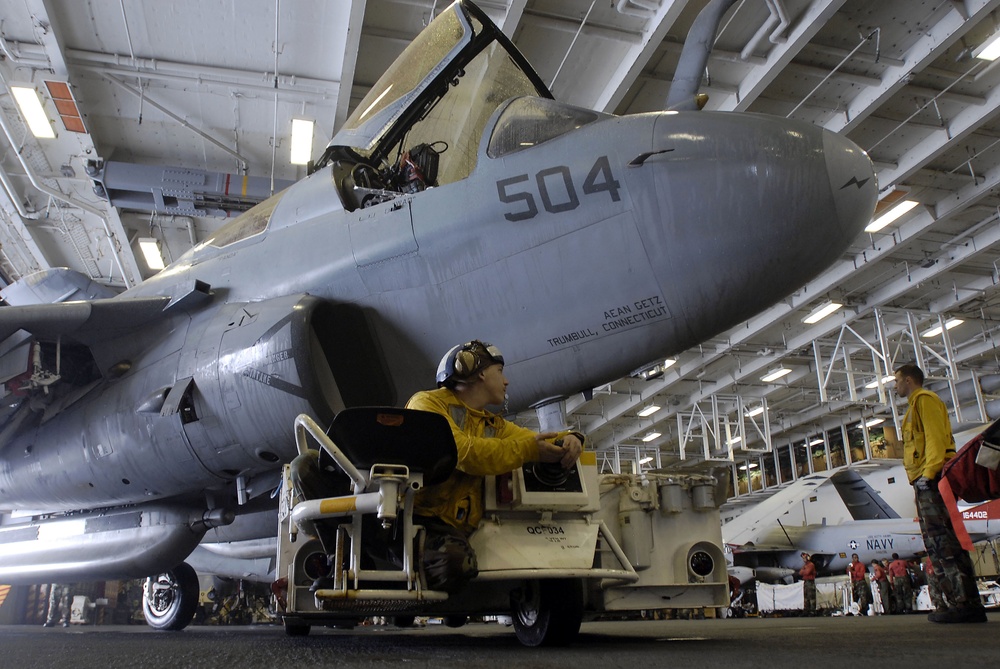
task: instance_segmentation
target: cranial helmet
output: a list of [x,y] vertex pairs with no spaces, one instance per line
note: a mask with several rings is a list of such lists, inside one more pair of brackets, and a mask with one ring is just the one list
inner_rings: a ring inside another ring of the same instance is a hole
[[496,346],[478,340],[474,340],[453,347],[443,356],[437,368],[436,377],[437,385],[452,388],[457,383],[470,378],[492,364],[504,364],[504,358]]

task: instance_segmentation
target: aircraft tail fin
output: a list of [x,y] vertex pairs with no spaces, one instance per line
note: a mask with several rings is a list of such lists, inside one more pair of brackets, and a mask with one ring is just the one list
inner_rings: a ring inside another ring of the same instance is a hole
[[898,513],[853,469],[845,469],[831,476],[831,480],[846,505],[854,520],[895,519],[901,518]]
[[962,514],[963,520],[977,520],[1000,521],[1000,499],[994,499],[963,510]]

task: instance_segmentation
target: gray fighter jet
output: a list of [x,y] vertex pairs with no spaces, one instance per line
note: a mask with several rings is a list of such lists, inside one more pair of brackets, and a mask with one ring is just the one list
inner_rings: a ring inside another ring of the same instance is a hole
[[292,422],[302,412],[325,424],[344,406],[399,404],[431,382],[440,354],[456,343],[479,337],[502,346],[511,383],[510,410],[600,385],[730,328],[794,291],[841,256],[871,218],[877,192],[872,165],[865,153],[846,138],[809,124],[761,115],[697,112],[694,93],[708,53],[694,51],[683,58],[695,84],[672,89],[668,111],[621,117],[559,104],[507,38],[470,2],[457,2],[435,19],[380,79],[333,139],[309,176],[250,210],[142,285],[115,295],[64,269],[26,277],[3,292],[8,305],[0,310],[0,355],[7,393],[0,414],[0,509],[32,509],[31,513],[0,528],[0,582],[19,583],[145,576],[172,570],[207,536],[260,541],[241,521],[264,518],[274,533],[272,492],[279,483],[280,465],[295,456]]

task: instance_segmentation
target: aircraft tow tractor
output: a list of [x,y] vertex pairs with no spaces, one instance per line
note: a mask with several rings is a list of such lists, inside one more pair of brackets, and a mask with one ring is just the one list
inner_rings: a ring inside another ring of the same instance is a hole
[[302,454],[315,442],[320,450],[320,468],[330,480],[331,497],[305,500],[293,484],[290,465],[285,466],[279,506],[275,606],[289,636],[307,635],[313,625],[348,626],[365,616],[391,616],[399,626],[411,625],[415,616],[442,617],[447,625],[460,626],[471,616],[511,615],[517,638],[527,646],[566,644],[576,637],[583,619],[610,613],[676,608],[728,606],[728,584],[717,507],[725,497],[714,477],[695,473],[618,474],[599,476],[596,455],[587,451],[570,471],[531,463],[507,475],[485,477],[484,518],[469,540],[478,555],[479,574],[457,595],[428,589],[420,566],[424,529],[413,521],[413,497],[421,487],[445,480],[457,462],[455,443],[446,419],[436,414],[395,408],[363,407],[340,411],[327,433],[305,414],[295,421],[296,445]]

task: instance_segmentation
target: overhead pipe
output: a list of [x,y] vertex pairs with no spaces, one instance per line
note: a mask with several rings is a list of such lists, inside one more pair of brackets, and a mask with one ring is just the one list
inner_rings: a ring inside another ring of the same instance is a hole
[[771,0],[766,0],[767,5],[770,12],[768,17],[746,44],[740,54],[740,58],[745,61],[752,55],[757,46],[770,31],[779,23],[779,19],[772,6]]
[[696,98],[713,44],[723,15],[737,0],[711,0],[695,19],[684,45],[667,98],[666,105],[667,110],[685,110],[694,111],[698,109]]
[[936,95],[922,105],[908,117],[897,125],[887,134],[866,150],[870,152],[887,139],[892,136],[900,129],[909,123],[926,108],[932,104],[937,104],[937,101],[959,83],[974,72],[981,69],[987,61],[983,61],[979,60],[971,65],[966,71],[959,76]]
[[[977,394],[975,384],[977,379],[969,379],[955,384],[957,398],[960,402],[969,400],[975,398]],[[980,389],[983,393],[992,394],[1000,390],[1000,374],[993,374],[980,377],[978,380]],[[932,390],[946,403],[951,403],[951,391],[948,383],[931,383],[928,387]]]
[[0,166],[0,182],[10,202],[12,202],[21,218],[28,219],[35,219],[39,218],[39,212],[29,213],[24,206],[14,186],[1,163]]
[[140,98],[178,123],[224,151],[235,157],[240,163],[241,172],[245,175],[248,169],[249,160],[237,152],[190,123],[178,115],[147,97],[143,93],[111,75],[104,75],[107,80],[117,85],[126,91]]
[[[203,81],[263,90],[272,90],[271,73],[260,73],[215,66],[199,65],[139,57],[135,59],[133,66],[135,70],[125,70],[134,76],[139,75],[152,78],[154,74],[167,74],[188,75],[188,80]],[[66,50],[67,60],[75,65],[86,65],[110,67],[120,67],[123,60],[133,60],[127,56],[116,54],[108,54],[71,48]],[[339,84],[337,80],[325,80],[289,75],[285,75],[278,78],[280,86],[293,90],[298,89],[321,95],[328,94],[332,85]],[[267,77],[266,83],[261,77]]]
[[769,41],[773,44],[786,43],[787,39],[783,34],[787,29],[790,24],[788,13],[783,4],[783,0],[766,0],[769,7],[779,20],[778,26],[773,30],[769,36]]
[[597,1],[593,0],[588,10],[582,20],[554,75],[548,86],[550,90],[551,90],[579,36],[583,29]]
[[273,122],[272,149],[270,183],[270,191],[272,196],[275,192],[275,185],[274,180],[276,160],[278,110],[278,69],[279,47],[279,18],[280,0],[275,0],[275,19],[274,54],[274,101]]
[[[85,202],[81,201],[52,188],[41,182],[24,156],[23,151],[17,150],[18,143],[15,139],[5,112],[0,109],[0,125],[10,145],[14,149],[19,161],[33,186],[38,190],[58,200],[92,214],[98,217],[102,223],[111,248],[111,253],[121,273],[127,287],[131,287],[135,284],[126,272],[105,212]],[[0,78],[6,91],[11,95],[8,83],[0,71]]]
[[[48,64],[48,60],[44,52],[43,48],[36,44],[13,42],[19,52],[15,54],[10,43],[0,33],[0,50],[8,61],[17,65],[27,64],[28,62],[46,65]],[[30,47],[36,47],[38,51],[32,55],[21,53],[21,48],[26,44]]]
[[[93,181],[95,193],[119,209],[133,209],[171,215],[228,217],[238,215],[271,195],[269,181],[266,177],[253,177],[237,174],[171,166],[137,164],[114,161],[88,161],[85,172]],[[278,179],[274,183],[277,190],[282,190],[295,182],[288,180]]]
[[[805,96],[786,116],[787,119],[806,103],[841,67],[868,41],[874,37],[876,38],[876,55],[880,50],[880,27],[870,32],[867,36],[863,37],[854,49],[850,52]],[[867,149],[870,152],[874,146]]]
[[[172,81],[212,83],[270,92],[274,89],[269,74],[215,66],[200,65],[147,58],[132,58],[126,55],[70,48],[65,50],[66,61],[76,67],[96,72],[100,74],[110,73],[119,75]],[[304,95],[325,99],[333,97],[329,94],[340,82],[336,80],[324,80],[293,75],[279,76],[279,85],[285,94]],[[35,43],[6,41],[0,36],[0,49],[14,64],[44,68],[48,66],[48,61],[41,47]],[[130,68],[122,65],[126,62],[132,63]]]
[[621,14],[636,18],[647,19],[651,18],[659,7],[658,3],[655,4],[647,1],[639,0],[618,0],[615,8]]
[[[623,28],[613,27],[591,23],[584,28],[583,33],[589,36],[614,40],[623,44],[637,45],[642,43],[644,35],[642,31],[631,30]],[[562,18],[556,18],[550,15],[527,7],[523,13],[529,17],[533,26],[563,33],[575,33],[578,27],[572,22]]]

